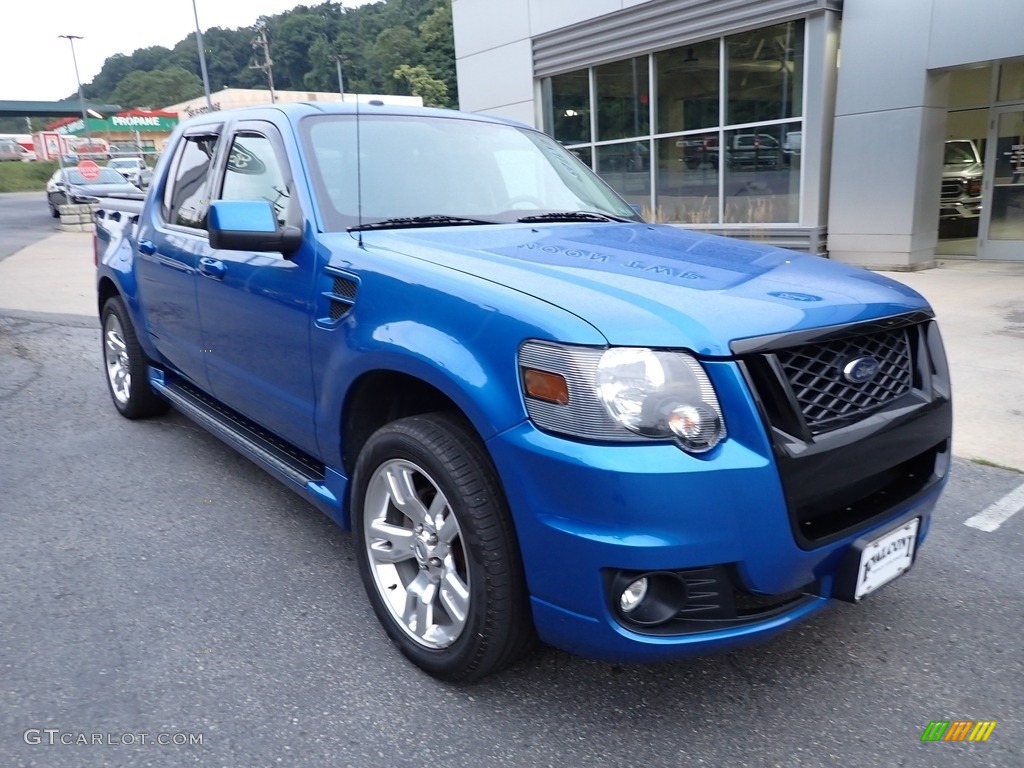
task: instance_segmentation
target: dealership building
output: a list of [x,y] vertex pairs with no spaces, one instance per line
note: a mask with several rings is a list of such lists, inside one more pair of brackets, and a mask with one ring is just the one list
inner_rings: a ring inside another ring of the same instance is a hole
[[910,270],[933,265],[937,256],[1024,261],[1024,1],[980,0],[967,4],[938,0],[508,0],[452,0],[461,109],[513,118],[549,131],[651,220],[769,242],[875,268]]

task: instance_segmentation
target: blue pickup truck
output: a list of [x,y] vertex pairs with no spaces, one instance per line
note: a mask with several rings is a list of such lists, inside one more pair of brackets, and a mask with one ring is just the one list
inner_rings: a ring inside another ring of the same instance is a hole
[[884,276],[786,250],[646,223],[598,177],[548,136],[517,123],[441,110],[376,105],[299,104],[214,113],[185,121],[171,137],[144,201],[105,200],[98,211],[95,249],[104,367],[115,408],[128,419],[159,415],[172,405],[260,465],[351,532],[367,596],[389,637],[411,661],[438,678],[458,682],[478,679],[511,664],[539,640],[587,657],[624,662],[667,660],[741,646],[773,636],[836,600],[857,602],[912,567],[950,466],[951,403],[948,371],[934,315],[923,297]]

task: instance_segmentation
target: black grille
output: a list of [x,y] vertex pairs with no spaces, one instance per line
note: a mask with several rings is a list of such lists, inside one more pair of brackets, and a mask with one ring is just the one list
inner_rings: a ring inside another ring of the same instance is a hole
[[339,320],[346,314],[351,307],[351,305],[337,301],[332,301],[330,308],[330,316],[331,320]]
[[339,320],[349,312],[355,301],[357,290],[356,282],[347,278],[335,276],[333,282],[330,298],[330,317],[333,322]]
[[[861,336],[779,350],[777,357],[806,423],[811,432],[821,432],[866,415],[882,407],[910,391],[912,384],[910,348],[907,331],[901,328]],[[878,372],[871,380],[863,383],[853,383],[844,376],[844,369],[851,361],[871,356],[879,363]]]
[[335,295],[343,299],[354,301],[357,289],[355,281],[340,277],[335,277],[332,290]]
[[814,600],[820,592],[819,583],[810,583],[798,589],[779,595],[765,595],[753,594],[745,589],[734,565],[716,565],[700,568],[681,570],[673,572],[681,581],[685,596],[682,607],[672,618],[660,625],[642,626],[632,623],[614,608],[623,587],[642,572],[624,571],[608,573],[607,588],[613,611],[631,631],[653,635],[681,635],[712,631],[741,626],[781,614],[795,607],[800,603]]

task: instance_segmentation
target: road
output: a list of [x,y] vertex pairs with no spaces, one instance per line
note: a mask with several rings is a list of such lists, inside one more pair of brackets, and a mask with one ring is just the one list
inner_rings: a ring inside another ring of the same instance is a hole
[[12,193],[0,195],[0,261],[28,245],[41,239],[59,230],[58,221],[50,215],[44,192],[28,192],[24,193]]
[[[96,319],[0,311],[0,766],[93,766],[507,766],[512,767],[851,766],[1018,767],[1024,764],[1024,658],[1021,637],[1024,608],[1024,513],[990,533],[964,525],[965,521],[1024,484],[1021,474],[959,460],[918,562],[909,573],[858,606],[839,605],[766,645],[730,654],[647,667],[590,662],[544,647],[504,674],[470,687],[449,687],[423,675],[391,648],[367,603],[356,570],[352,538],[249,462],[177,414],[135,423],[117,417],[104,387]],[[988,743],[921,743],[920,736],[930,720],[997,720]],[[161,733],[202,737],[202,745],[150,745]],[[59,744],[80,737],[125,743]]]

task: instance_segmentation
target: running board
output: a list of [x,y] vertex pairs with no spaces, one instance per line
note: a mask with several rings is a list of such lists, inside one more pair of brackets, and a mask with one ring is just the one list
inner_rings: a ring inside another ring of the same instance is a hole
[[310,483],[321,487],[325,480],[325,468],[324,464],[201,391],[187,383],[170,377],[150,375],[150,382],[154,389],[178,410],[214,435],[268,470],[306,490]]

